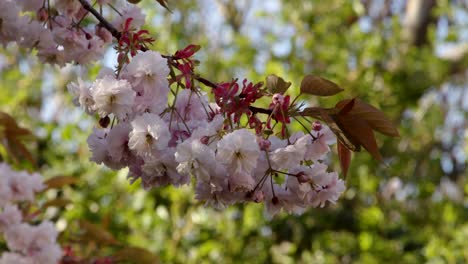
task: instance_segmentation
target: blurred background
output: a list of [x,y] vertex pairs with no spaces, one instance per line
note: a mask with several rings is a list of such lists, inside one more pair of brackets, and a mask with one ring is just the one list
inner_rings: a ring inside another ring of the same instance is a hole
[[[347,190],[338,204],[321,209],[312,209],[300,216],[282,214],[274,219],[265,214],[262,206],[254,204],[241,205],[218,211],[195,201],[191,187],[155,189],[146,193],[137,182],[129,186],[125,170],[114,172],[90,162],[86,139],[96,121],[74,106],[65,85],[78,77],[93,81],[102,65],[113,67],[116,53],[110,48],[103,62],[84,68],[69,66],[61,69],[41,64],[35,57],[13,45],[0,50],[0,109],[12,115],[21,125],[32,130],[37,138],[28,145],[38,162],[41,173],[46,177],[62,175],[78,177],[80,184],[46,193],[47,198],[65,197],[73,201],[65,207],[48,209],[47,216],[57,222],[62,241],[72,241],[80,231],[77,220],[85,220],[107,230],[118,241],[133,246],[142,247],[156,254],[162,263],[468,263],[468,174],[467,169],[468,137],[468,3],[463,0],[326,0],[267,0],[206,0],[168,1],[172,13],[167,12],[153,0],[145,0],[138,4],[147,14],[148,30],[157,38],[153,49],[169,55],[191,43],[203,46],[196,58],[202,61],[198,71],[208,79],[219,82],[238,78],[261,82],[269,74],[274,73],[292,82],[296,93],[303,75],[311,73],[322,76],[341,85],[346,90],[338,96],[326,99],[306,98],[308,104],[329,107],[342,98],[359,97],[383,110],[399,127],[401,138],[392,139],[377,136],[386,165],[377,164],[367,152],[354,155],[347,181]],[[111,243],[91,242],[81,249],[84,254],[109,255],[115,250]],[[330,155],[330,166],[339,172],[338,156]]]

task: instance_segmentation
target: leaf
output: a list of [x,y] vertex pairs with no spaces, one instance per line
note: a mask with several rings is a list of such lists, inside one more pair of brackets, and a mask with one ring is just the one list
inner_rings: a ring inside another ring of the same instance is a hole
[[353,100],[349,100],[338,112],[339,115],[345,115],[349,113],[354,107],[355,103],[355,99],[351,99]]
[[71,176],[58,176],[51,178],[44,182],[47,186],[47,189],[58,188],[60,188],[66,185],[68,185],[77,184],[79,181],[79,179]]
[[169,9],[168,5],[168,1],[166,0],[156,0],[158,3],[168,11],[171,13],[173,12]]
[[[354,105],[351,111],[349,111],[349,114],[354,115],[362,119],[366,120],[372,129],[385,135],[393,137],[399,137],[400,135],[397,129],[393,123],[383,112],[369,104],[368,104],[361,100],[356,98],[351,100],[354,100]],[[343,100],[337,103],[335,107],[339,109],[343,109],[348,102],[350,102],[350,98],[346,100]]]
[[322,112],[326,113],[330,111],[335,109],[331,109],[316,107],[307,107],[298,113],[303,116],[308,116],[325,121],[322,116]]
[[118,245],[119,243],[110,232],[109,232],[100,226],[97,225],[89,222],[85,220],[80,220],[79,224],[81,229],[84,231],[83,237],[84,235],[85,239],[97,242],[98,244],[113,245]]
[[344,133],[348,139],[356,145],[361,145],[377,160],[381,162],[384,161],[379,151],[376,141],[375,136],[369,124],[365,120],[353,115],[348,114],[346,115],[336,115],[335,120],[337,124]]
[[352,151],[358,152],[361,150],[360,145],[360,144],[353,140],[348,137],[342,130],[336,122],[334,116],[337,116],[334,114],[330,114],[324,109],[320,109],[322,120],[326,123],[332,131],[337,137],[339,142],[340,142],[348,149]]
[[51,200],[45,203],[42,207],[42,209],[44,209],[50,207],[64,207],[72,202],[70,201],[72,200],[61,198],[58,198]]
[[306,75],[302,81],[301,84],[300,89],[301,93],[304,93],[319,96],[329,96],[334,95],[344,90],[336,84],[324,78],[312,75]]
[[3,130],[4,135],[11,136],[19,137],[24,136],[32,136],[32,133],[27,129],[20,127],[15,120],[15,119],[8,114],[4,112],[0,112],[0,127],[2,127],[2,132]]
[[157,256],[151,252],[145,249],[137,247],[127,247],[120,250],[113,255],[113,257],[117,259],[117,261],[128,261],[133,263],[148,264],[152,264],[159,263],[159,260]]
[[343,172],[344,177],[346,180],[347,172],[348,170],[351,162],[352,152],[348,149],[339,141],[338,140],[337,147],[338,151],[338,155],[342,172]]
[[23,141],[30,139],[34,135],[27,129],[23,128],[19,126],[13,117],[6,113],[0,111],[0,141],[1,143],[16,162],[20,162],[21,156],[27,160],[35,167],[35,162],[31,154],[24,144]]
[[274,94],[277,93],[283,94],[291,85],[291,82],[286,82],[280,77],[274,74],[271,74],[266,77],[266,86],[268,90],[269,91]]

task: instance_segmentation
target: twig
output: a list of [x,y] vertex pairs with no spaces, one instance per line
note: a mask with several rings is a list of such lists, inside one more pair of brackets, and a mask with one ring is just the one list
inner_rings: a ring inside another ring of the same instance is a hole
[[121,37],[121,33],[109,22],[95,9],[90,5],[88,1],[84,0],[77,0],[80,2],[84,9],[85,9],[91,13],[92,13],[95,18],[99,21],[101,25],[105,28],[119,41]]

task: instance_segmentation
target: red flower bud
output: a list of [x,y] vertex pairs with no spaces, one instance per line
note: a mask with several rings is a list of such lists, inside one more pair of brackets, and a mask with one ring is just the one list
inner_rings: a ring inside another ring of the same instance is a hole
[[273,205],[275,205],[279,204],[279,200],[277,196],[274,196],[271,201],[272,201]]
[[200,140],[201,143],[205,145],[207,145],[209,142],[209,137],[207,136],[203,136]]
[[314,131],[320,131],[322,128],[322,126],[320,122],[319,121],[315,121],[312,123],[312,127]]
[[46,21],[48,18],[48,12],[46,8],[43,7],[38,10],[36,15],[37,15],[38,20],[42,22]]

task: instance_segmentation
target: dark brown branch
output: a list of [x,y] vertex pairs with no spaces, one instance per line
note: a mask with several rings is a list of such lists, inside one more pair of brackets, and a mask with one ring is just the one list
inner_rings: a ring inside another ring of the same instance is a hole
[[272,110],[268,109],[260,108],[252,106],[249,106],[249,110],[253,112],[254,114],[256,113],[260,113],[270,115],[272,112]]
[[92,13],[95,18],[100,22],[100,25],[107,29],[117,40],[120,40],[121,34],[113,25],[109,22],[95,9],[91,6],[87,0],[77,0],[80,2],[84,9],[85,9],[91,13]]
[[[100,25],[107,29],[112,35],[112,36],[118,40],[120,40],[122,34],[95,9],[91,6],[87,0],[78,0],[84,8],[88,11],[99,21]],[[198,75],[193,74],[193,78],[203,84],[213,89],[217,89],[218,85]],[[260,113],[270,115],[272,112],[272,110],[250,106],[249,105],[249,109],[254,113]],[[172,63],[174,67],[175,65],[173,61],[173,57],[168,55],[161,55],[165,58],[169,60],[169,63]],[[141,48],[142,52],[148,50],[144,47]]]

